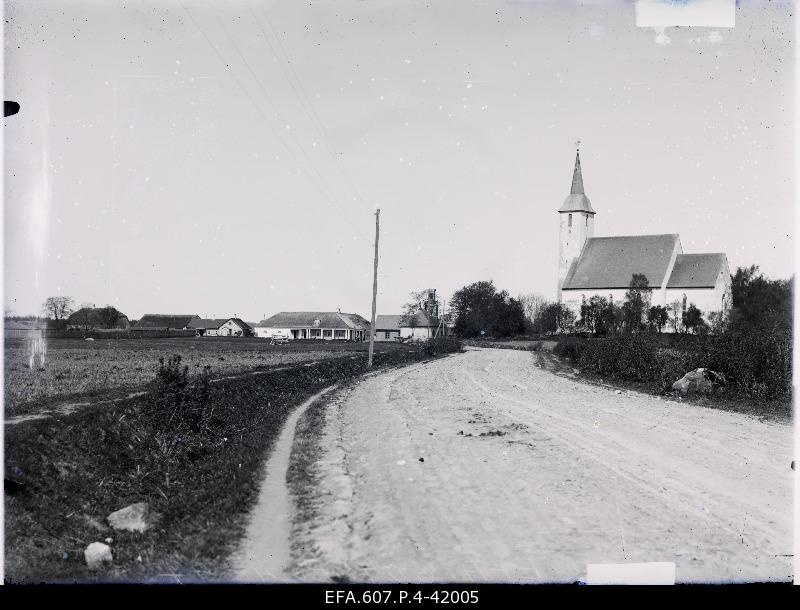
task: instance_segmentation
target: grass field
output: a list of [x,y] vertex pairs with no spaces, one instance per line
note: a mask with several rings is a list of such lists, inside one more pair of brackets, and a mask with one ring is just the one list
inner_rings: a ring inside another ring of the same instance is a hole
[[[320,341],[298,341],[273,347],[263,338],[209,338],[115,339],[88,341],[80,339],[48,339],[45,366],[29,368],[29,345],[26,339],[7,339],[5,343],[5,416],[35,412],[59,400],[95,395],[120,395],[141,388],[154,377],[159,358],[178,354],[193,374],[210,365],[212,377],[222,376],[294,363],[316,361],[348,354],[363,353],[369,348],[367,343]],[[378,342],[374,345],[377,353],[405,348],[399,344]]]

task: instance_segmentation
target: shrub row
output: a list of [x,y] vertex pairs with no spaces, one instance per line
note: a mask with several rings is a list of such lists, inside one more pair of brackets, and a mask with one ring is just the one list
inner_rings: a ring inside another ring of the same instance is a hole
[[655,390],[668,391],[674,382],[688,372],[696,368],[705,367],[724,374],[729,382],[729,391],[739,396],[757,400],[785,400],[791,397],[791,336],[788,330],[741,325],[732,327],[717,335],[680,342],[680,347],[665,347],[657,336],[645,334],[625,334],[610,338],[596,338],[564,337],[559,340],[553,351],[557,355],[568,359],[582,371],[609,377],[653,384]]

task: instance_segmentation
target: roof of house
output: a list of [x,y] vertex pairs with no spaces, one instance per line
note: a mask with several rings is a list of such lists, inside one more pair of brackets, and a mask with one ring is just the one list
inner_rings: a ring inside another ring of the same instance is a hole
[[559,209],[558,212],[587,212],[593,215],[595,213],[587,196],[585,195],[583,183],[579,152],[577,152],[570,194]]
[[720,273],[725,269],[727,260],[725,253],[703,253],[699,254],[678,254],[667,285],[668,288],[695,288],[714,287]]
[[369,322],[357,314],[353,314],[334,312],[280,312],[260,322],[255,326],[262,328],[317,328],[362,330],[370,327]]
[[230,319],[229,318],[219,319],[207,319],[197,318],[192,320],[187,324],[187,328],[197,329],[204,330],[213,329],[217,329]]
[[383,331],[400,330],[400,326],[403,315],[376,315],[376,324],[375,326],[377,331]]
[[115,323],[122,318],[128,319],[125,315],[115,308],[110,306],[100,308],[84,307],[72,313],[67,319],[67,325],[98,326],[111,322]]
[[562,285],[562,289],[601,289],[628,288],[633,274],[644,274],[651,287],[661,287],[667,273],[673,252],[676,247],[681,251],[679,236],[675,234],[605,237],[587,239],[579,257],[572,264]]
[[438,324],[432,320],[424,310],[419,310],[413,317],[414,322],[412,326],[406,319],[405,321],[406,316],[401,316],[402,319],[400,323],[401,326],[407,328],[412,327],[434,327]]
[[223,322],[223,324],[229,321],[231,321],[235,323],[241,328],[244,330],[248,330],[252,328],[251,325],[246,322],[245,322],[239,318],[229,318]]
[[200,318],[199,316],[187,314],[177,314],[173,315],[167,314],[144,314],[133,328],[134,330],[139,329],[181,329],[188,328],[190,323]]

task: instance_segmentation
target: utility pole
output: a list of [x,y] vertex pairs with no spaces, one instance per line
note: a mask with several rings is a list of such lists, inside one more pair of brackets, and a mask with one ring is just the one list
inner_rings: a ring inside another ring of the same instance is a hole
[[374,264],[373,292],[372,305],[371,325],[370,330],[370,339],[368,355],[368,363],[367,368],[371,368],[373,360],[374,340],[375,335],[376,313],[377,283],[378,257],[379,229],[379,219],[380,209],[377,209],[375,214],[376,218],[375,241]]

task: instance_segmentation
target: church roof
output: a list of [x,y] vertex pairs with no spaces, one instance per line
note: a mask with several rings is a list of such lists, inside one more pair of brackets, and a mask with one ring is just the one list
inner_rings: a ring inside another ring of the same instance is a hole
[[699,254],[678,254],[667,287],[672,288],[699,288],[714,287],[719,275],[725,268],[727,259],[725,253],[703,253]]
[[587,239],[579,258],[571,265],[561,289],[603,289],[628,288],[633,274],[644,274],[652,288],[661,287],[668,271],[672,255],[676,247],[681,251],[679,236],[675,234],[604,237]]
[[570,194],[565,200],[558,212],[587,212],[591,214],[595,214],[590,202],[589,198],[585,195],[580,160],[579,152],[577,152]]

